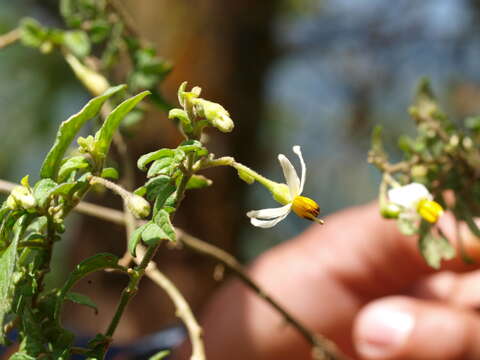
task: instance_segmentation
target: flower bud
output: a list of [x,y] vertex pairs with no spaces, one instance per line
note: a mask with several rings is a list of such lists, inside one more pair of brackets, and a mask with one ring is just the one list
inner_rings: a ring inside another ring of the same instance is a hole
[[386,203],[388,204],[383,205],[380,210],[381,216],[388,219],[397,219],[402,211],[401,207],[395,204],[391,203]]
[[292,203],[292,209],[297,216],[313,221],[319,221],[322,223],[324,222],[316,217],[320,214],[320,211],[319,205],[313,200],[307,197],[301,196],[296,196]]
[[228,112],[225,108],[219,104],[203,99],[199,98],[194,100],[194,103],[201,116],[205,117],[210,124],[218,129],[223,132],[230,132],[234,129],[234,124]]
[[142,197],[134,194],[133,194],[127,198],[127,206],[134,216],[138,218],[146,218],[150,213],[150,206],[149,202]]
[[108,82],[105,77],[82,64],[76,57],[71,54],[67,54],[65,57],[74,72],[76,76],[82,83],[94,96],[98,96],[104,93],[110,86]]
[[27,210],[36,207],[36,201],[32,194],[30,190],[25,187],[21,186],[15,186],[12,190],[10,195],[7,200],[7,206],[12,209],[14,209],[20,206]]

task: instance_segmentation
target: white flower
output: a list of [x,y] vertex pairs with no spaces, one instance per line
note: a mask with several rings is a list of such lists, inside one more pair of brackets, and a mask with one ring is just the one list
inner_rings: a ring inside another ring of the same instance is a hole
[[437,202],[433,201],[433,197],[426,187],[422,184],[418,183],[411,183],[400,187],[393,188],[388,191],[388,199],[390,203],[400,206],[402,208],[404,216],[412,218],[418,217],[418,214],[427,221],[431,223],[437,222],[439,217],[444,213],[443,208]]
[[311,199],[306,197],[300,196],[304,188],[306,173],[306,167],[301,152],[300,146],[297,145],[293,147],[293,152],[298,155],[301,165],[301,178],[299,178],[296,171],[291,163],[283,154],[279,154],[278,159],[282,168],[288,189],[287,193],[284,190],[286,184],[276,184],[279,186],[270,189],[275,199],[285,206],[277,208],[270,208],[266,209],[249,211],[247,215],[250,219],[252,225],[264,228],[269,228],[274,226],[285,218],[293,210],[299,216],[323,224],[323,220],[317,218],[320,211],[319,206]]

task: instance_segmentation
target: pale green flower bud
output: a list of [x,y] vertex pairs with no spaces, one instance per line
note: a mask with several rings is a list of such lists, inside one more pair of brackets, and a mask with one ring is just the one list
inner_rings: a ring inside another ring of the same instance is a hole
[[380,212],[382,216],[383,217],[389,219],[394,219],[398,218],[402,211],[402,209],[399,205],[391,203],[387,203],[381,207]]
[[223,132],[230,132],[234,129],[234,124],[228,112],[224,107],[217,103],[212,102],[204,99],[199,98],[194,100],[193,102],[195,105],[197,110],[201,116],[205,117],[210,124],[218,129]]
[[7,200],[7,206],[13,209],[19,206],[23,207],[25,209],[33,209],[36,205],[36,201],[32,194],[30,190],[25,187],[21,186],[17,186],[13,188],[9,197]]
[[142,197],[138,195],[132,194],[126,199],[128,208],[132,213],[132,214],[138,218],[146,218],[150,213],[150,206],[149,202]]
[[74,72],[76,76],[82,83],[94,96],[98,96],[104,93],[110,86],[108,82],[105,77],[82,64],[76,57],[71,54],[67,54],[64,56]]

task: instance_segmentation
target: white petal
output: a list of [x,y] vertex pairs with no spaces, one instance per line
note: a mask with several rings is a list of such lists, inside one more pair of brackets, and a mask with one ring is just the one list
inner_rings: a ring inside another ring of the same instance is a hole
[[283,154],[279,154],[278,159],[282,167],[282,168],[286,182],[289,188],[292,199],[299,195],[300,185],[300,180],[292,164]]
[[303,192],[306,176],[306,166],[302,155],[300,146],[296,145],[294,146],[293,147],[293,152],[298,155],[301,165],[301,177],[299,190],[298,195],[299,195]]
[[251,218],[250,220],[252,225],[263,228],[270,228],[274,226],[279,222],[283,220],[288,214],[288,211],[287,213],[281,216],[271,220],[262,220],[255,218]]
[[425,199],[431,200],[432,196],[424,185],[419,183],[412,183],[407,185],[391,189],[388,192],[388,197],[389,201],[396,204],[410,209],[415,208],[417,204],[420,200]]
[[282,207],[257,210],[248,211],[247,216],[251,218],[266,219],[271,219],[279,217],[289,213],[290,212],[291,204],[288,204]]

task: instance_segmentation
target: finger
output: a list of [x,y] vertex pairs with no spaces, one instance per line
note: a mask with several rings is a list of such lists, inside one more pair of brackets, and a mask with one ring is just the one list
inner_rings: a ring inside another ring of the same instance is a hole
[[477,309],[480,307],[480,269],[472,272],[464,274],[459,274],[448,271],[438,273],[427,278],[423,279],[416,283],[408,294],[421,299],[430,300],[435,300],[462,307]]
[[451,360],[458,359],[467,360],[480,359],[480,318],[473,312],[432,302],[428,302],[405,297],[392,297],[378,300],[366,306],[360,313],[355,322],[354,333],[355,346],[361,358],[368,360],[399,360],[403,359],[416,360]]

